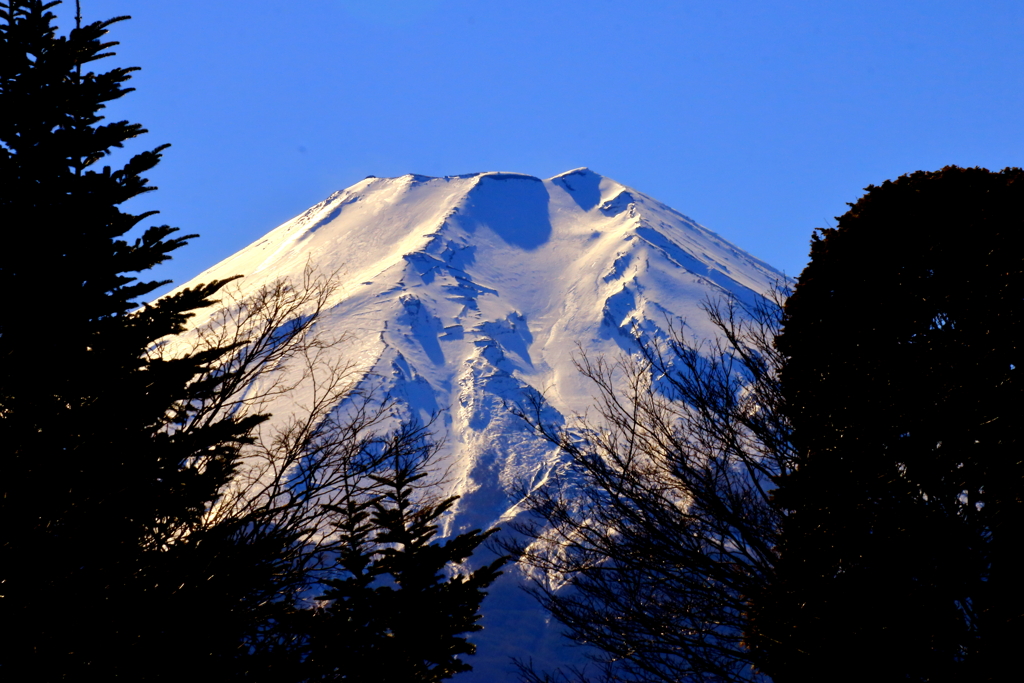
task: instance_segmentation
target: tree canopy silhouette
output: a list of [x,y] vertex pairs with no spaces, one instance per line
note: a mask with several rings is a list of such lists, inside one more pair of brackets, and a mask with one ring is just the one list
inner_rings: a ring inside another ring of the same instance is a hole
[[1010,168],[998,173],[950,166],[936,172],[917,172],[870,188],[833,227],[814,237],[810,260],[785,308],[784,328],[776,343],[785,360],[780,379],[797,451],[797,469],[780,478],[775,500],[785,514],[775,578],[764,594],[755,595],[751,639],[761,667],[779,682],[817,680],[836,664],[852,675],[888,680],[991,680],[1007,670],[1023,625],[1024,597],[1015,560],[1024,528],[1024,471],[1017,425],[1022,402],[1020,339],[1024,338],[1024,266],[1019,245],[1024,223],[1024,171]]

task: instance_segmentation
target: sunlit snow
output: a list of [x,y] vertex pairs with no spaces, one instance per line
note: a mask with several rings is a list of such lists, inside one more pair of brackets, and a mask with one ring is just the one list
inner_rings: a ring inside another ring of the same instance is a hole
[[[406,413],[425,421],[436,414],[450,493],[462,496],[446,532],[490,527],[514,515],[519,489],[540,483],[558,455],[507,408],[542,394],[547,418],[556,423],[588,409],[593,391],[572,364],[580,349],[612,358],[633,348],[633,330],[656,337],[684,319],[689,334],[704,338],[713,334],[699,306],[705,299],[731,295],[750,302],[784,278],[779,272],[676,211],[639,192],[584,168],[543,180],[518,173],[482,173],[438,178],[410,175],[394,178],[369,178],[335,194],[184,285],[242,274],[242,294],[278,278],[300,278],[308,264],[323,274],[338,273],[341,282],[319,327],[348,337],[339,350],[401,403]],[[485,630],[472,638],[480,646],[471,672],[459,681],[514,681],[508,657],[557,661],[561,647],[557,628],[517,587],[517,570],[511,569],[500,579],[483,605]],[[273,408],[276,419],[290,412],[282,406]],[[201,325],[209,310],[193,322]]]

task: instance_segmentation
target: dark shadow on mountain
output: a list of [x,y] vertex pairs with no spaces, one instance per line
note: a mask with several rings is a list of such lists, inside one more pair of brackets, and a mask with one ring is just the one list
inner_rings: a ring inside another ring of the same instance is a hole
[[462,225],[471,231],[477,225],[486,225],[508,243],[527,250],[536,249],[550,239],[552,228],[549,215],[549,194],[543,182],[535,177],[516,174],[488,174],[481,177],[479,182],[468,194],[466,204],[460,211]]
[[419,298],[411,294],[406,294],[399,297],[399,301],[403,307],[402,311],[397,317],[397,321],[404,337],[413,344],[420,346],[429,360],[435,365],[441,366],[445,365],[445,358],[438,340],[438,335],[442,328],[442,323],[422,302]]
[[603,203],[600,208],[601,212],[607,216],[615,216],[627,210],[635,201],[635,197],[624,189],[611,199]]
[[[306,234],[302,239],[315,232],[319,229],[331,223],[340,216],[345,207],[362,199],[361,195],[357,194],[349,197],[332,208],[330,212],[326,215],[317,220],[314,224],[305,229]],[[328,200],[333,199],[333,196]]]
[[589,211],[601,201],[600,183],[603,177],[585,168],[581,168],[555,177],[551,181],[566,189],[570,196],[583,211]]

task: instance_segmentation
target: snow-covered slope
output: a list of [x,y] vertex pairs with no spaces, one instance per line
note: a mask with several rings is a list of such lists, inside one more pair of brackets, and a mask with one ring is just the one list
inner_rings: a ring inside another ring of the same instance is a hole
[[[340,273],[342,282],[321,322],[321,328],[349,334],[342,349],[411,414],[425,420],[434,415],[446,442],[442,455],[451,494],[462,496],[449,521],[447,532],[490,527],[514,514],[518,486],[541,480],[558,455],[506,408],[542,394],[548,417],[555,422],[587,409],[593,392],[572,363],[580,347],[590,355],[614,356],[632,350],[632,330],[657,336],[682,318],[697,337],[712,334],[698,305],[709,297],[733,295],[747,301],[768,291],[783,275],[683,215],[645,195],[586,169],[578,169],[544,180],[516,173],[485,173],[438,178],[410,175],[394,178],[369,178],[337,193],[184,285],[242,274],[242,294],[277,278],[300,278],[308,264],[323,273]],[[516,587],[513,571],[501,579],[484,606],[484,631],[473,638],[481,645],[465,681],[506,681],[507,656],[541,659],[557,645],[556,630]]]

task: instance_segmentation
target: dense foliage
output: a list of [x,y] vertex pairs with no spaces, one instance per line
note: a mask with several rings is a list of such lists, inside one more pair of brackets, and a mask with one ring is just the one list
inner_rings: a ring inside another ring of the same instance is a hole
[[854,677],[894,680],[993,680],[1010,668],[1014,642],[1023,629],[1024,599],[1015,558],[1024,529],[1024,471],[1017,419],[1022,402],[1020,341],[1024,335],[1024,265],[1019,248],[1024,222],[1024,171],[949,167],[935,173],[917,172],[873,188],[813,242],[811,260],[786,306],[784,328],[776,343],[784,358],[781,383],[799,457],[797,470],[781,478],[776,500],[785,514],[776,579],[756,601],[753,642],[764,669],[779,681],[813,681],[838,663]]
[[[137,301],[162,283],[137,281],[133,275],[165,260],[188,240],[167,226],[149,228],[133,241],[124,236],[148,216],[121,212],[119,205],[151,189],[142,175],[157,163],[163,146],[135,156],[120,170],[97,165],[113,149],[144,132],[138,124],[102,121],[103,104],[124,95],[131,70],[119,68],[98,75],[86,69],[112,45],[101,40],[112,20],[85,25],[65,37],[56,36],[50,2],[5,2],[0,5],[0,207],[9,240],[0,257],[0,385],[0,437],[4,450],[0,474],[0,566],[4,588],[0,616],[10,627],[0,658],[2,668],[31,667],[37,680],[83,675],[92,670],[133,671],[141,681],[156,651],[179,649],[181,663],[201,654],[215,659],[236,645],[230,641],[247,588],[237,570],[244,566],[243,553],[224,554],[226,527],[195,533],[205,510],[232,473],[234,456],[261,417],[228,417],[202,424],[193,420],[192,402],[217,390],[219,381],[205,372],[228,349],[212,348],[190,356],[166,359],[151,354],[154,341],[181,330],[191,310],[208,305],[219,281],[139,308]],[[212,612],[226,622],[223,630],[198,635],[189,627],[197,606],[222,595],[233,605]]]

